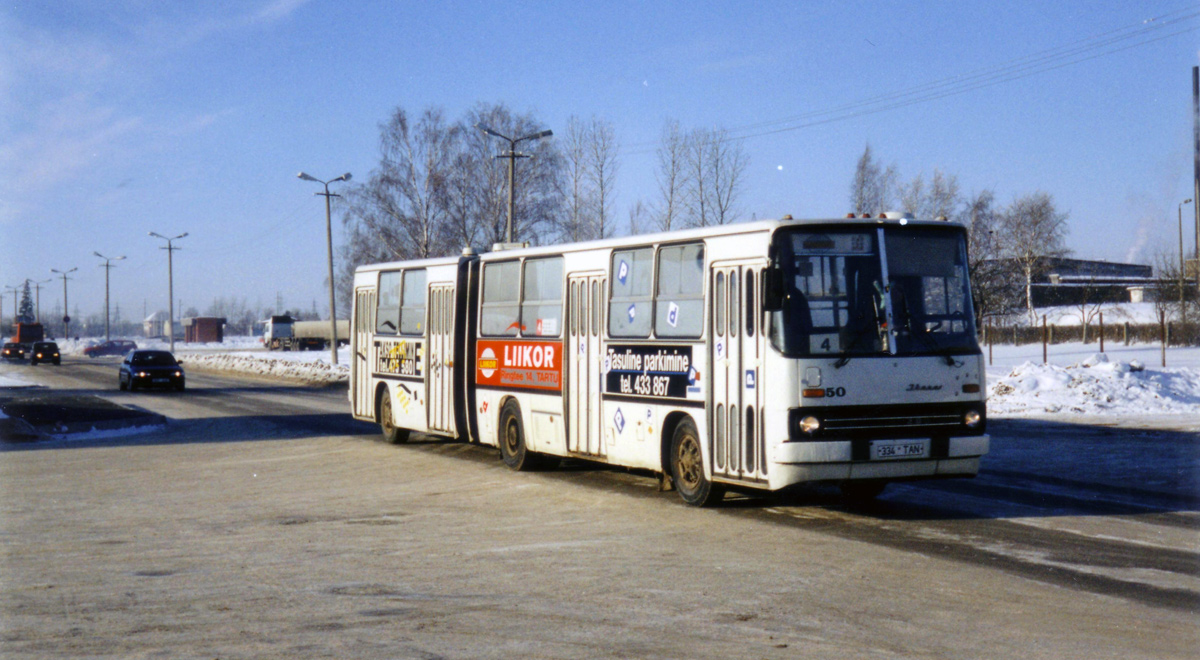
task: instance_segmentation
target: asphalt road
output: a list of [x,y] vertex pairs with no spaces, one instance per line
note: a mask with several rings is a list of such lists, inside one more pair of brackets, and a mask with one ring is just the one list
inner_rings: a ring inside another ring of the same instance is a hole
[[64,395],[92,394],[164,415],[166,427],[117,437],[0,444],[0,657],[216,657],[455,658],[461,657],[900,658],[1193,658],[1200,647],[1200,444],[1194,432],[1042,421],[992,420],[993,448],[978,479],[894,485],[873,505],[851,509],[828,487],[805,488],[779,497],[735,496],[716,509],[692,510],[646,475],[573,461],[549,472],[512,474],[489,448],[419,439],[403,447],[379,443],[373,427],[349,419],[344,388],[315,388],[190,371],[188,392],[117,392],[115,361],[68,360],[61,368],[0,365],[0,375],[17,369]]

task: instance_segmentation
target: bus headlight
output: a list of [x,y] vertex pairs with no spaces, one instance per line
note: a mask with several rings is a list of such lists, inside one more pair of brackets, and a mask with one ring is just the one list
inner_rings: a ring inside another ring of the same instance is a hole
[[982,417],[978,410],[971,409],[964,413],[963,420],[964,425],[969,428],[977,428],[981,423]]
[[819,419],[814,416],[809,415],[800,420],[799,427],[802,432],[810,436],[815,434],[821,428],[821,423]]

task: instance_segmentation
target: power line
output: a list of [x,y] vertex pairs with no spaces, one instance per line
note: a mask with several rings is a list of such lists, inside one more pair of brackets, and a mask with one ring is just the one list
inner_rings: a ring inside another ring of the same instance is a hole
[[[874,96],[853,102],[778,119],[732,127],[726,140],[741,140],[792,131],[896,109],[975,91],[987,87],[1014,81],[1136,48],[1200,29],[1200,25],[1171,30],[1200,15],[1200,9],[1188,7],[1065,44],[957,75],[925,83],[906,89]],[[631,155],[651,154],[658,143],[635,143]],[[757,130],[776,126],[781,127],[768,130]]]

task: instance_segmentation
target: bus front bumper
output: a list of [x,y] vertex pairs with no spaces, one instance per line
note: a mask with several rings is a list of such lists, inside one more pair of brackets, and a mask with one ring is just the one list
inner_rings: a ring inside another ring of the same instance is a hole
[[[980,458],[989,451],[990,435],[941,438],[923,438],[899,440],[837,440],[802,442],[785,442],[778,446],[770,476],[772,488],[778,488],[797,483],[813,481],[838,481],[850,479],[897,479],[960,476],[973,476],[978,473]],[[872,448],[873,444],[896,444],[911,445],[914,441],[924,441],[928,449],[921,456],[881,458],[879,450]]]

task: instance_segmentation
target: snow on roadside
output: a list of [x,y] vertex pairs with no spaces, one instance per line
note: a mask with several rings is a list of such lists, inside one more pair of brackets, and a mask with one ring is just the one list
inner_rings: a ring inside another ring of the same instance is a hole
[[222,370],[264,376],[300,380],[313,383],[328,384],[349,381],[349,366],[345,362],[334,366],[322,360],[306,360],[290,359],[294,354],[264,357],[235,353],[220,354],[180,353],[185,367],[196,366],[205,369]]
[[1014,367],[1011,372],[989,384],[988,412],[990,416],[998,417],[1053,413],[1125,416],[1155,414],[1200,415],[1200,370],[1191,367],[1148,369],[1137,360],[1130,362],[1111,362],[1107,355],[1097,353],[1085,361],[1063,366],[1052,364],[1037,364],[1027,361]]

